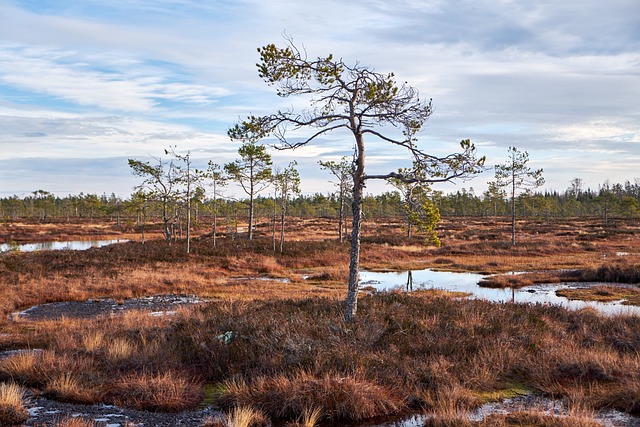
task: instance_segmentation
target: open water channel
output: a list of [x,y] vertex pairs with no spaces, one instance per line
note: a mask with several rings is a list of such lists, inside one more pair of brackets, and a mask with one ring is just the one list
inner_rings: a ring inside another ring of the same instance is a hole
[[20,244],[8,244],[6,243],[0,244],[0,252],[14,251],[27,252],[47,250],[61,250],[65,249],[70,250],[86,250],[95,247],[100,247],[116,243],[120,243],[127,242],[127,239],[108,239],[106,240],[97,240],[75,241],[55,242],[57,241],[47,242],[43,242]]
[[437,271],[426,269],[407,272],[377,272],[361,271],[360,276],[360,287],[365,288],[373,288],[377,291],[433,289],[468,293],[470,298],[484,299],[495,302],[504,302],[552,304],[575,310],[588,307],[594,308],[606,314],[613,315],[623,314],[632,315],[640,315],[640,306],[623,305],[623,300],[607,303],[585,301],[574,301],[556,295],[556,290],[567,288],[576,288],[594,285],[593,283],[581,283],[541,284],[524,287],[520,289],[497,289],[481,287],[477,285],[485,276],[472,273],[458,273]]

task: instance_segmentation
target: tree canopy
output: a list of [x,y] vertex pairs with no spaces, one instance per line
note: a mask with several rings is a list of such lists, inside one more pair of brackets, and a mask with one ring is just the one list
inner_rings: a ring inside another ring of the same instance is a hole
[[[441,157],[430,154],[418,144],[417,135],[433,111],[431,100],[423,100],[416,89],[406,83],[398,84],[393,73],[379,73],[361,64],[349,65],[331,55],[311,59],[289,39],[283,49],[271,44],[258,49],[260,60],[257,65],[259,76],[267,83],[276,87],[277,94],[282,97],[297,96],[308,96],[309,107],[301,111],[292,109],[280,110],[266,116],[251,116],[233,126],[227,133],[233,139],[256,141],[270,135],[276,136],[280,149],[301,147],[331,132],[344,131],[353,136],[354,157],[353,166],[353,218],[350,259],[350,270],[345,320],[349,320],[355,315],[357,308],[358,278],[363,190],[367,180],[393,178],[406,182],[438,182],[470,176],[481,171],[485,159],[476,157],[474,145],[468,140],[461,141],[461,152]],[[412,163],[406,174],[395,171],[378,174],[365,174],[365,137],[375,138],[406,150]],[[311,129],[311,133],[299,138],[301,129]]]

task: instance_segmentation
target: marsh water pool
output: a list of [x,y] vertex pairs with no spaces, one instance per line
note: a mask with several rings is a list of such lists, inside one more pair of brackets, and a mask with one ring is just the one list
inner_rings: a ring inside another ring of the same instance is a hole
[[15,251],[24,252],[28,252],[48,250],[86,250],[95,247],[100,247],[110,245],[116,243],[123,243],[129,241],[126,239],[107,239],[104,240],[65,241],[61,242],[54,241],[50,242],[41,242],[21,244],[10,244],[6,243],[0,244],[0,252]]
[[[548,398],[535,396],[522,396],[511,399],[507,399],[501,402],[492,402],[486,403],[477,409],[466,414],[467,419],[471,421],[480,421],[492,414],[506,414],[525,411],[540,412],[560,417],[565,416],[571,412],[560,401],[556,401]],[[593,414],[594,419],[599,422],[605,427],[640,427],[640,419],[616,410],[604,410]],[[429,415],[423,414],[414,414],[403,418],[391,420],[385,422],[352,424],[351,427],[423,427],[429,418]]]
[[485,288],[478,285],[484,275],[473,273],[460,273],[437,271],[427,269],[399,272],[378,272],[364,271],[360,272],[360,288],[372,288],[378,291],[434,289],[468,293],[470,298],[474,298],[503,303],[508,302],[557,305],[574,310],[590,307],[609,315],[640,315],[640,306],[624,305],[622,300],[606,303],[591,301],[583,301],[571,300],[556,295],[556,291],[560,289],[585,287],[594,285],[594,283],[579,283],[539,284],[516,289],[507,288],[503,289]]

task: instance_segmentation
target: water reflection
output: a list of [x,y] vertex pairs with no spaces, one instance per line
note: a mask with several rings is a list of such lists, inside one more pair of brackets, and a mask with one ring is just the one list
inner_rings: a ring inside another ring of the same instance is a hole
[[413,414],[408,416],[397,419],[380,422],[368,423],[366,422],[352,425],[355,427],[423,427],[428,416],[421,414]]
[[400,290],[408,291],[423,289],[439,289],[451,291],[469,293],[471,297],[496,302],[539,303],[557,305],[576,310],[582,308],[591,307],[610,315],[622,314],[635,315],[640,315],[640,307],[624,305],[619,301],[606,303],[591,301],[576,301],[555,295],[557,289],[577,288],[585,285],[577,283],[547,284],[529,286],[519,289],[499,289],[485,288],[478,286],[478,282],[486,276],[473,273],[459,273],[435,271],[427,269],[407,272],[384,272],[384,273],[364,271],[360,272],[361,287],[372,287],[379,291]]
[[61,250],[65,249],[72,250],[86,250],[93,247],[100,247],[116,243],[128,242],[128,239],[109,239],[107,240],[68,241],[64,242],[43,242],[23,244],[18,245],[12,244],[0,244],[0,252],[13,251],[28,252],[46,250]]
[[[486,403],[479,408],[466,414],[467,420],[479,422],[492,414],[507,414],[525,411],[537,412],[562,417],[568,415],[569,411],[561,401],[554,400],[539,396],[528,395],[497,402]],[[609,409],[593,413],[594,419],[606,426],[627,427],[640,427],[640,419],[618,410]],[[418,413],[408,416],[382,422],[366,422],[358,424],[353,424],[353,427],[423,427],[431,415]]]

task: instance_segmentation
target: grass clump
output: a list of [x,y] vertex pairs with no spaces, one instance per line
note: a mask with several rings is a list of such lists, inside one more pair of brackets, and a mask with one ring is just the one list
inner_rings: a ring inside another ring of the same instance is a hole
[[115,380],[111,385],[111,389],[108,394],[110,398],[115,404],[140,410],[156,412],[177,412],[195,408],[202,399],[202,385],[192,378],[180,373],[169,371],[161,373],[132,373]]
[[621,285],[618,286],[596,286],[584,288],[566,289],[561,289],[556,291],[557,295],[573,300],[607,302],[623,300],[625,305],[640,305],[640,289]]
[[24,406],[25,403],[24,390],[14,383],[2,383],[0,386],[0,425],[5,426],[12,426],[21,424],[29,418],[29,414]]
[[306,408],[300,416],[295,422],[289,423],[289,426],[294,427],[314,427],[322,420],[323,416],[323,411],[317,407],[312,408]]
[[[358,420],[397,413],[406,407],[402,398],[388,389],[358,375],[347,375],[336,373],[328,373],[318,377],[302,370],[289,377],[284,375],[258,377],[249,382],[242,380],[227,381],[225,393],[219,398],[224,403],[242,406],[254,405],[260,408],[271,417],[277,419],[294,419],[307,412],[309,418],[318,418],[321,412],[327,420]],[[319,412],[314,414],[308,412],[310,407],[315,406]]]
[[47,384],[44,391],[44,395],[55,400],[63,402],[86,404],[91,404],[99,402],[100,397],[96,390],[85,385],[71,372],[65,372],[53,377]]
[[227,427],[264,427],[268,425],[268,420],[264,413],[250,406],[235,406],[227,415]]
[[25,351],[0,359],[0,379],[7,380],[11,379],[26,386],[40,386],[44,384],[47,377],[46,362],[51,360],[44,361],[45,356],[39,352],[31,351]]
[[621,283],[640,283],[640,266],[636,265],[629,266],[613,264],[605,265],[595,268],[588,268],[581,271],[581,281],[591,281]]

